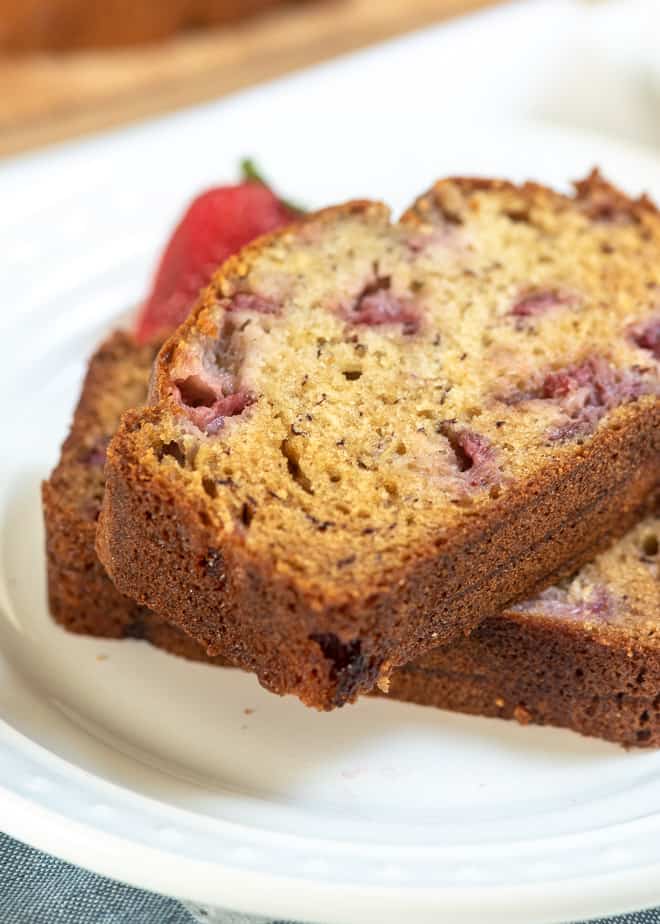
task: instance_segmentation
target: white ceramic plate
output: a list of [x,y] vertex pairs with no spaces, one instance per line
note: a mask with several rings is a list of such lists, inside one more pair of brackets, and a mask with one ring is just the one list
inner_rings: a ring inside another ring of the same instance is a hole
[[116,878],[192,900],[281,917],[352,924],[439,920],[549,922],[660,904],[660,753],[631,753],[565,732],[460,716],[379,700],[323,716],[262,692],[254,679],[239,672],[186,663],[138,642],[111,642],[70,636],[50,623],[46,608],[39,483],[54,462],[77,394],[87,352],[144,291],[153,258],[173,220],[192,193],[211,182],[232,176],[239,154],[255,153],[281,189],[312,205],[359,194],[381,195],[399,209],[437,175],[460,171],[534,178],[562,186],[597,162],[632,193],[647,189],[660,197],[660,164],[656,158],[619,145],[539,127],[489,123],[433,104],[429,86],[397,98],[392,82],[403,73],[418,86],[425,67],[431,74],[439,57],[455,65],[461,29],[435,34],[430,48],[419,38],[282,83],[163,121],[4,166],[0,172],[0,254],[4,308],[0,320],[0,387],[3,430],[0,465],[0,828],[36,846]]

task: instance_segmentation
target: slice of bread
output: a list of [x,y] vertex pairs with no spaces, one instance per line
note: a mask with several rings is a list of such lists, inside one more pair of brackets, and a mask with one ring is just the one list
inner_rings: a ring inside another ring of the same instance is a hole
[[[660,746],[660,630],[657,625],[660,606],[657,573],[660,557],[653,537],[660,537],[658,517],[650,517],[560,589],[543,592],[539,599],[483,622],[470,636],[438,649],[392,673],[389,697],[465,712],[561,726],[630,746]],[[43,491],[48,550],[48,587],[53,614],[63,626],[84,634],[145,639],[162,649],[188,658],[222,664],[222,659],[209,657],[202,647],[178,628],[118,592],[97,560],[93,546],[95,520],[104,486],[103,469],[97,461],[118,425],[120,413],[145,402],[151,350],[137,345],[127,333],[113,334],[92,357],[71,431],[58,465]]]
[[97,558],[94,549],[97,521],[105,485],[104,469],[106,450],[123,410],[144,403],[151,366],[157,349],[153,346],[138,346],[129,333],[118,331],[102,343],[90,361],[69,434],[62,447],[59,462],[42,488],[46,535],[48,589],[51,612],[55,620],[75,632],[112,637],[134,634],[134,626],[140,626],[142,608],[116,590]]
[[393,673],[389,693],[395,698],[471,714],[517,719],[521,723],[559,726],[628,746],[659,747],[660,739],[660,515],[648,516],[622,539],[571,578],[541,593],[538,597],[481,623],[469,637],[437,650]]
[[392,670],[459,636],[499,610],[562,577],[631,526],[660,476],[660,380],[656,338],[660,307],[660,215],[646,199],[634,202],[593,176],[570,198],[539,186],[468,180],[443,180],[396,225],[379,203],[355,202],[310,216],[294,228],[262,238],[223,265],[187,322],[166,342],[155,364],[149,408],[127,414],[108,451],[107,479],[96,550],[119,590],[153,609],[214,652],[257,674],[264,686],[278,693],[295,693],[308,705],[330,710],[385,682]]

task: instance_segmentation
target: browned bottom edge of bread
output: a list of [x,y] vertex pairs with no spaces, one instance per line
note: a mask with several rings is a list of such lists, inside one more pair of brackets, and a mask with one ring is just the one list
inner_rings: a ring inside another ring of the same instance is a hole
[[397,699],[472,715],[516,720],[522,724],[555,726],[630,747],[660,747],[660,741],[660,648],[653,653],[605,645],[592,638],[582,629],[572,634],[552,627],[520,624],[508,616],[500,616],[486,621],[467,639],[418,663],[405,666],[392,676],[389,695]]

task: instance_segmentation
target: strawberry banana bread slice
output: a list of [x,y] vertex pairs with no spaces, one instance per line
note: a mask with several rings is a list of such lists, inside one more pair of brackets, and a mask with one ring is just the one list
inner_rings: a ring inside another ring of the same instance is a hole
[[329,710],[386,681],[392,671],[579,566],[632,524],[660,476],[660,377],[656,343],[660,311],[660,216],[647,200],[633,202],[592,176],[571,199],[538,186],[463,180],[442,181],[396,225],[380,203],[357,202],[310,216],[295,228],[266,237],[223,265],[187,322],[161,349],[152,380],[151,407],[127,414],[108,451],[107,481],[96,549],[118,588],[180,626],[207,648],[256,673],[267,689],[297,694],[306,704]]

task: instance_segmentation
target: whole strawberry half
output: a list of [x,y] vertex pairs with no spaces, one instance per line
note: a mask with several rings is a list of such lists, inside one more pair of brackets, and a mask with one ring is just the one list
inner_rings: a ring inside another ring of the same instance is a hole
[[201,290],[210,280],[213,273],[221,263],[255,238],[290,222],[300,215],[300,210],[282,201],[261,181],[250,165],[249,174],[252,178],[237,185],[212,188],[195,198],[176,228],[161,258],[150,293],[142,306],[136,323],[135,336],[140,343],[162,339],[184,321]]

